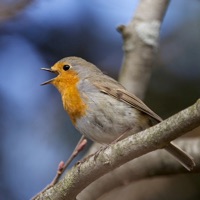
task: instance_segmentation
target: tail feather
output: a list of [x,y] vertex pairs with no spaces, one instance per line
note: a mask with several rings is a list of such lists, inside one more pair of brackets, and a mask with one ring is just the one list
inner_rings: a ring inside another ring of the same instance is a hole
[[195,163],[192,157],[185,152],[177,146],[175,144],[171,143],[169,145],[165,147],[165,151],[166,150],[175,157],[177,161],[189,171],[190,171],[195,167]]

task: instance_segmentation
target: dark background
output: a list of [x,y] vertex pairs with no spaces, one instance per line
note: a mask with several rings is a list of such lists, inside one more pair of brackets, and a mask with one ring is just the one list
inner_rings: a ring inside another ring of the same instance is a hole
[[[78,0],[42,0],[36,0],[9,19],[0,20],[0,138],[0,199],[28,199],[50,182],[56,171],[58,163],[62,160],[66,160],[80,136],[73,127],[62,107],[60,95],[54,87],[50,85],[41,87],[40,83],[49,79],[51,75],[40,70],[41,67],[49,67],[62,58],[68,56],[79,56],[94,63],[109,75],[117,78],[123,56],[121,35],[115,30],[119,24],[126,24],[131,20],[138,1],[124,0],[113,1],[91,0],[82,1]],[[195,102],[200,96],[200,1],[177,0],[170,3],[161,31],[160,46],[153,73],[145,101],[155,112],[165,118]],[[0,0],[1,4],[12,5],[13,1]]]

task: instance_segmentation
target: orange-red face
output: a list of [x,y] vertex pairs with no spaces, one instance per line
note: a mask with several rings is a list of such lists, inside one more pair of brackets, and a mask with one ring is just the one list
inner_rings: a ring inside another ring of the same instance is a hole
[[43,70],[57,74],[57,77],[54,78],[42,83],[41,85],[45,85],[50,83],[55,84],[58,80],[59,79],[64,79],[62,80],[66,79],[67,80],[72,78],[73,77],[77,76],[75,71],[70,68],[72,68],[70,64],[65,62],[57,62],[56,64],[49,69],[50,68],[42,68],[42,70]]

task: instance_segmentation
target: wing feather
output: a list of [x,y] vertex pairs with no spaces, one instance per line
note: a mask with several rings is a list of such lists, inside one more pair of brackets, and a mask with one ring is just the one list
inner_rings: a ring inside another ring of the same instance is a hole
[[126,90],[122,87],[118,89],[113,88],[106,86],[103,84],[96,84],[96,88],[97,86],[100,90],[102,92],[106,94],[110,95],[119,100],[128,104],[134,108],[150,116],[157,121],[160,122],[163,120],[147,106],[137,97]]

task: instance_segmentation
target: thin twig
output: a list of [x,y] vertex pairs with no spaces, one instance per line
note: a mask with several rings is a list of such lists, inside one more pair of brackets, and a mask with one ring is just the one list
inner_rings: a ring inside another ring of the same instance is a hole
[[41,191],[32,198],[32,200],[36,199],[38,195],[39,196],[42,192],[43,193],[48,189],[52,187],[57,183],[61,176],[67,168],[72,161],[79,153],[79,152],[83,150],[87,143],[87,139],[86,141],[85,136],[82,135],[74,150],[71,155],[65,163],[62,161],[59,163],[58,168],[56,175],[53,179],[51,183],[48,185]]

